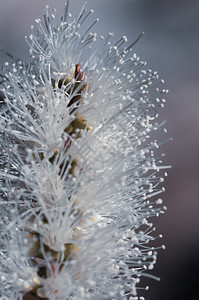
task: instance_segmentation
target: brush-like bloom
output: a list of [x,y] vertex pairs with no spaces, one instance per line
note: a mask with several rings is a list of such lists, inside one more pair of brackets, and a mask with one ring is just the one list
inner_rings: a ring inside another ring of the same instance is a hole
[[151,246],[151,242],[156,238],[151,235],[155,228],[149,219],[165,211],[161,207],[162,200],[153,198],[163,190],[159,185],[163,180],[158,172],[166,167],[161,166],[161,159],[154,157],[154,149],[159,146],[157,142],[149,140],[151,132],[162,128],[154,121],[157,117],[156,106],[163,106],[164,100],[160,100],[158,94],[166,92],[158,87],[161,83],[156,72],[142,69],[145,65],[132,51],[133,44],[129,45],[125,36],[115,44],[111,44],[111,33],[106,38],[100,37],[102,46],[92,52],[91,44],[96,41],[96,35],[90,32],[92,25],[85,31],[81,30],[92,11],[87,13],[84,6],[76,21],[69,21],[68,2],[61,23],[57,28],[55,15],[49,16],[47,7],[44,16],[46,31],[42,26],[40,20],[35,20],[38,24],[38,33],[33,31],[28,40],[31,57],[29,64],[17,60],[5,70],[4,94],[5,98],[2,105],[0,142],[1,148],[1,228],[0,277],[1,281],[0,296],[4,299],[26,299],[28,293],[50,300],[85,299],[136,299],[136,289],[141,276],[153,276],[149,273],[156,261],[156,249]]

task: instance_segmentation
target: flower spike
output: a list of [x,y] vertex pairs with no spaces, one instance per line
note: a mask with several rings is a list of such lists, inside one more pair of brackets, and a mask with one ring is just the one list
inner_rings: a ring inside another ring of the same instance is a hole
[[91,46],[97,40],[97,34],[90,32],[97,20],[84,29],[92,11],[87,13],[84,5],[76,21],[69,18],[69,1],[67,1],[60,25],[56,25],[56,15],[49,16],[48,7],[44,10],[45,29],[37,18],[37,33],[32,26],[32,33],[27,39],[30,49],[30,62],[26,63],[12,57],[13,61],[11,65],[6,64],[2,81],[4,97],[1,106],[0,139],[1,155],[0,185],[1,205],[0,295],[2,299],[16,300],[41,299],[47,300],[124,299],[137,299],[137,292],[140,288],[140,280],[143,276],[155,278],[151,273],[156,261],[158,248],[153,247],[154,235],[154,227],[151,218],[163,213],[166,208],[162,206],[162,200],[157,198],[162,191],[163,173],[166,167],[162,165],[162,158],[155,155],[155,150],[161,145],[155,140],[151,140],[150,136],[153,131],[162,130],[163,124],[157,124],[158,108],[164,105],[165,100],[160,98],[160,94],[168,93],[166,89],[161,89],[162,82],[157,73],[145,68],[145,63],[133,52],[133,48],[140,38],[142,33],[130,46],[125,36],[112,45],[112,34],[108,34],[107,39],[101,36],[101,46],[92,52]]

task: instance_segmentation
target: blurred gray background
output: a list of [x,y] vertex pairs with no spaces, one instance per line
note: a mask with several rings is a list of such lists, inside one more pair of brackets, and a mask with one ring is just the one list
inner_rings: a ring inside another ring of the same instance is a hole
[[[152,273],[162,278],[160,283],[149,279],[142,281],[142,286],[149,285],[151,290],[140,292],[149,300],[181,300],[185,299],[192,300],[199,299],[199,219],[199,198],[198,194],[199,186],[199,74],[199,0],[88,0],[88,9],[95,8],[95,18],[99,17],[100,21],[96,26],[95,31],[100,34],[104,34],[110,31],[115,33],[115,38],[119,38],[125,34],[131,42],[144,30],[145,34],[136,46],[134,51],[144,60],[148,61],[148,67],[158,71],[160,77],[165,79],[166,85],[170,91],[167,97],[167,104],[164,110],[160,111],[161,119],[167,120],[168,137],[173,137],[174,141],[168,143],[162,147],[161,151],[166,153],[165,164],[173,165],[165,182],[166,191],[162,196],[168,209],[167,213],[156,220],[157,232],[164,235],[163,242],[166,246],[166,250],[159,252],[158,262]],[[18,57],[28,59],[28,48],[23,36],[30,34],[30,25],[34,23],[35,18],[42,18],[43,8],[47,3],[51,8],[56,7],[59,16],[64,6],[64,0],[0,0],[0,45]],[[71,10],[74,18],[84,1],[80,0],[71,0]],[[0,65],[7,59],[4,55],[0,53]],[[166,137],[162,136],[160,140]]]

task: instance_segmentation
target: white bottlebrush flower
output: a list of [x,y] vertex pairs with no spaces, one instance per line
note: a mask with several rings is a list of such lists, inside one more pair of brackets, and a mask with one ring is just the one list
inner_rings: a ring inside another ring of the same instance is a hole
[[154,149],[159,147],[158,141],[151,141],[150,136],[153,131],[162,128],[156,122],[157,115],[156,106],[164,106],[164,99],[159,99],[159,95],[168,91],[159,87],[162,82],[155,71],[144,70],[145,65],[132,51],[135,42],[129,45],[125,36],[116,43],[111,45],[111,33],[106,38],[101,37],[101,48],[92,52],[92,45],[96,39],[96,34],[90,33],[91,25],[84,32],[82,29],[92,11],[87,12],[84,6],[77,20],[69,21],[68,0],[61,23],[57,28],[55,16],[48,17],[48,8],[45,9],[45,31],[38,19],[38,32],[30,35],[29,41],[31,58],[28,64],[17,60],[5,69],[4,93],[5,97],[1,113],[0,135],[1,155],[0,163],[1,191],[1,228],[0,277],[1,281],[0,296],[4,299],[27,299],[28,295],[52,300],[87,299],[138,299],[136,290],[142,276],[151,276],[150,271],[155,263],[157,254],[151,243],[155,238],[152,234],[154,228],[150,218],[164,212],[161,200],[153,198],[164,190],[159,186],[163,180],[159,171],[165,168],[161,164],[161,157],[155,158]]

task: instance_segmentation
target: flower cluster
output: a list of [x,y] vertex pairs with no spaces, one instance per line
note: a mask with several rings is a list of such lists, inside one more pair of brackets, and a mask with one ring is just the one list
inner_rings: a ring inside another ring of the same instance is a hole
[[0,160],[1,229],[0,242],[0,293],[1,299],[19,300],[28,298],[57,300],[80,299],[137,299],[137,287],[141,276],[148,276],[156,261],[157,249],[151,246],[154,228],[150,218],[164,212],[162,201],[155,196],[162,192],[161,183],[163,179],[159,171],[165,168],[161,163],[161,157],[154,157],[154,149],[159,147],[158,141],[151,141],[150,136],[153,131],[163,128],[154,121],[157,117],[156,106],[164,106],[165,99],[159,99],[160,94],[168,91],[160,88],[163,81],[159,80],[157,73],[150,70],[144,70],[145,62],[140,61],[132,49],[136,41],[129,45],[125,36],[114,44],[111,43],[112,34],[99,38],[101,45],[97,50],[90,51],[98,36],[90,31],[95,22],[83,30],[91,12],[87,12],[84,6],[77,19],[71,20],[67,1],[60,25],[56,26],[56,19],[53,13],[50,17],[46,6],[44,16],[46,30],[40,20],[36,19],[37,31],[32,26],[32,33],[27,40],[30,47],[30,62],[26,63],[17,59],[10,64],[6,63],[4,74],[3,90],[5,97],[1,105],[0,138],[1,155]]

